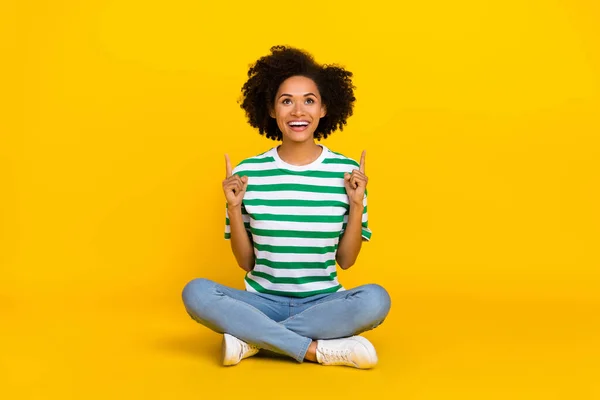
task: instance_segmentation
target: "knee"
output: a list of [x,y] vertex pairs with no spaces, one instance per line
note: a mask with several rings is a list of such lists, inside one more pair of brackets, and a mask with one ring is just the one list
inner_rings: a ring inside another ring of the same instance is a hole
[[208,297],[209,292],[213,290],[215,286],[215,283],[207,279],[201,278],[197,278],[187,283],[182,292],[182,298],[186,309],[190,310],[199,307],[202,300]]
[[364,311],[375,321],[380,323],[385,319],[388,314],[391,307],[391,297],[385,288],[377,284],[369,284],[363,286]]

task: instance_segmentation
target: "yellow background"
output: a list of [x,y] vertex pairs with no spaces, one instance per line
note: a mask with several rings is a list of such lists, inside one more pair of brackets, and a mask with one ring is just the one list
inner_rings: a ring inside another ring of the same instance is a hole
[[[0,193],[0,397],[4,399],[37,398],[276,398],[529,399],[600,399],[600,209],[600,8],[596,0],[367,2],[201,1],[10,1],[0,4]],[[249,64],[278,44],[294,45],[312,52],[319,63],[339,63],[355,73],[357,104],[347,127],[323,143],[357,160],[366,148],[372,242],[364,246],[357,265],[339,276],[346,288],[373,281],[384,285],[393,297],[392,311],[382,327],[365,334],[377,347],[381,363],[372,372],[297,363],[285,359],[251,358],[232,368],[219,367],[220,337],[193,322],[184,311],[179,295],[187,280],[202,276],[242,289],[242,273],[223,238],[224,200],[220,185],[224,176],[223,153],[228,152],[234,163],[276,145],[249,128],[237,102]]]

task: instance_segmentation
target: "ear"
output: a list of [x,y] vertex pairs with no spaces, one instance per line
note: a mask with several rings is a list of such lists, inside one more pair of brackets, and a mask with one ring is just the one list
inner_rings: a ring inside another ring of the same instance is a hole
[[323,105],[321,107],[321,113],[320,118],[323,118],[326,114],[326,107],[327,106]]
[[276,116],[274,108],[275,107],[271,107],[269,110],[269,114],[271,118],[276,119]]

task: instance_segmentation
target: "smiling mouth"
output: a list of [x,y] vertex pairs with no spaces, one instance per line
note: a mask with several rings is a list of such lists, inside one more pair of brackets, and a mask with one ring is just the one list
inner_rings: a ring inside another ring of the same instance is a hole
[[309,125],[309,122],[307,121],[292,121],[288,122],[288,125],[292,130],[296,132],[300,132],[306,130]]

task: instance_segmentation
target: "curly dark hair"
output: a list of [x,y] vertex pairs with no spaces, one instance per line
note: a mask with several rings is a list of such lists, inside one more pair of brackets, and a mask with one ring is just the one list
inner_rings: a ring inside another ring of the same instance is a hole
[[347,118],[353,114],[353,107],[355,100],[351,78],[354,74],[337,65],[319,65],[310,54],[300,49],[283,46],[274,46],[270,48],[271,54],[262,57],[253,64],[248,71],[248,79],[242,87],[241,108],[245,110],[248,121],[251,126],[258,129],[260,134],[266,134],[266,137],[275,140],[282,140],[282,134],[277,125],[276,120],[271,117],[269,112],[274,106],[275,97],[281,83],[292,76],[302,76],[312,79],[316,84],[321,95],[322,102],[326,108],[326,115],[320,119],[318,126],[314,133],[314,138],[318,140],[325,138],[338,128],[342,131],[347,122]]

